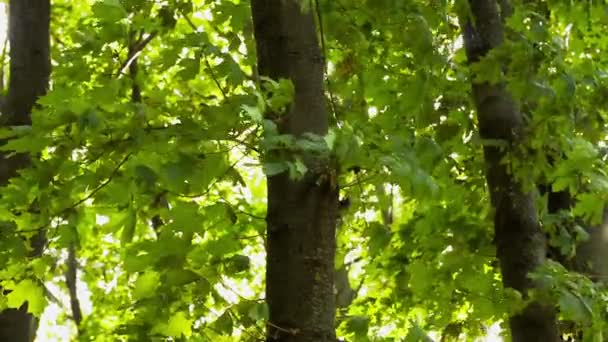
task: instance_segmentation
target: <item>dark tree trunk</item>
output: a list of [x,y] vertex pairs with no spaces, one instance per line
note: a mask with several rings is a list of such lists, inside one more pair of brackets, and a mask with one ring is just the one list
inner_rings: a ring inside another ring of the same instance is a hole
[[[518,107],[507,90],[505,84],[493,84],[472,81],[473,98],[477,109],[480,134],[483,139],[506,142],[504,147],[484,146],[484,154],[486,162],[486,176],[495,213],[494,221],[495,229],[495,240],[504,286],[519,290],[525,297],[528,290],[534,288],[535,284],[528,278],[528,274],[533,271],[544,261],[546,252],[546,239],[538,220],[533,193],[524,191],[521,183],[511,174],[508,161],[510,151],[516,150],[524,128],[524,123]],[[471,18],[461,18],[466,51],[469,63],[479,62],[491,49],[498,47],[503,41],[503,28],[497,0],[470,0]],[[510,318],[511,335],[514,342],[551,341],[560,341],[556,320],[555,308],[548,303],[532,302],[520,313]]]
[[[334,319],[335,311],[333,287],[334,278],[335,229],[338,199],[338,194],[335,176],[328,161],[306,156],[306,162],[309,170],[302,180],[291,180],[286,173],[268,177],[267,250],[266,294],[270,314],[267,332],[267,341],[303,341],[314,342],[335,341]],[[323,75],[324,61],[319,47],[313,14],[309,12],[302,12],[299,0],[252,0],[252,10],[257,50],[259,74],[274,79],[285,78],[291,80],[295,87],[294,101],[279,127],[280,133],[300,136],[307,132],[322,135],[327,133],[328,121],[323,90]]]
[[[50,59],[50,37],[49,33],[50,17],[50,0],[10,0],[9,8],[10,75],[8,93],[1,118],[2,126],[31,125],[31,112],[38,97],[46,93],[49,81],[51,68]],[[38,321],[31,315],[27,313],[26,305],[19,309],[4,310],[0,315],[0,341],[23,342],[34,341]],[[19,155],[8,158],[4,155],[0,164],[0,185],[5,185],[11,177],[15,176],[18,170],[29,165],[29,158],[25,155]],[[34,249],[33,254],[40,254],[42,244],[40,235],[33,244]]]

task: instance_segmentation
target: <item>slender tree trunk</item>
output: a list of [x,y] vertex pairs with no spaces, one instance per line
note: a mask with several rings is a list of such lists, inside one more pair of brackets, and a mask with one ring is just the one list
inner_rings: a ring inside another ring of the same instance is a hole
[[[335,309],[333,288],[335,243],[335,229],[338,199],[338,194],[335,176],[328,161],[307,156],[305,161],[310,171],[300,180],[293,180],[285,173],[268,177],[267,250],[266,294],[270,314],[267,332],[267,341],[306,341],[313,342],[335,341],[334,315]],[[302,11],[298,0],[252,0],[252,10],[257,50],[259,74],[274,79],[285,78],[291,80],[295,87],[294,101],[279,126],[280,132],[298,137],[307,132],[322,135],[327,133],[328,121],[323,90],[323,71],[324,61],[319,47],[313,13]]]
[[[5,105],[2,111],[1,123],[6,126],[31,125],[31,111],[38,97],[44,94],[47,89],[51,70],[50,57],[50,37],[49,33],[50,17],[50,0],[9,0],[9,11],[10,72],[8,93]],[[0,315],[0,341],[23,342],[29,342],[34,340],[38,321],[31,315],[27,313],[27,303],[19,309],[4,310]],[[25,167],[29,164],[29,158],[25,155],[18,155],[7,158],[5,154],[0,165],[0,185],[5,185],[11,177],[15,176],[18,170]],[[39,236],[33,240],[33,254],[40,254],[41,250],[43,237]]]
[[[518,107],[507,90],[505,84],[492,84],[474,81],[474,74],[472,77],[473,98],[477,109],[479,129],[482,139],[507,142],[505,147],[484,146],[484,154],[486,162],[486,176],[495,213],[494,221],[495,229],[495,240],[504,286],[519,290],[525,297],[528,290],[534,288],[535,284],[528,278],[528,274],[539,266],[544,261],[546,253],[546,242],[545,235],[539,224],[533,194],[524,190],[521,184],[510,171],[508,160],[510,151],[516,150],[524,128],[524,123]],[[498,47],[503,41],[503,28],[497,0],[470,0],[471,18],[461,18],[466,51],[469,63],[476,63],[492,49]],[[554,307],[548,303],[532,302],[520,313],[510,318],[511,335],[514,342],[551,341],[560,341],[556,320],[556,313]]]

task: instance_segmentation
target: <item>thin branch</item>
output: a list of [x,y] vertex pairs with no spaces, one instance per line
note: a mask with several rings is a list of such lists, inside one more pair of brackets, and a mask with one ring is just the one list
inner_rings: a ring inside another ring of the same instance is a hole
[[8,41],[8,36],[7,34],[3,43],[2,51],[0,57],[0,91],[1,93],[4,89],[4,73],[5,69],[6,61],[7,48],[9,40]]
[[378,176],[378,174],[372,174],[368,176],[364,178],[363,178],[357,175],[356,180],[350,183],[339,186],[341,190],[349,188],[355,186],[361,186],[361,184],[366,183],[372,180]]
[[73,204],[69,207],[64,209],[62,212],[63,213],[73,209],[85,202],[94,196],[97,192],[101,190],[111,182],[120,169],[128,160],[132,154],[131,152],[124,157],[114,169],[108,178],[86,196]]
[[251,240],[259,238],[265,238],[265,235],[261,234],[257,234],[259,235],[243,236],[244,237],[239,237],[235,238],[238,240]]
[[317,17],[321,45],[323,56],[323,69],[325,76],[327,91],[329,95],[330,104],[333,117],[336,121],[336,126],[341,127],[338,121],[338,117],[336,107],[334,95],[332,90],[331,83],[328,72],[327,61],[327,51],[324,31],[322,19],[322,14],[320,9],[319,0],[314,0]]
[[72,242],[68,249],[67,270],[65,274],[66,285],[69,293],[71,310],[72,314],[72,318],[76,326],[78,334],[81,335],[81,329],[82,313],[79,299],[77,293],[77,269],[78,267],[77,262],[76,251],[74,242]]
[[239,209],[233,205],[225,198],[221,196],[220,195],[220,199],[223,201],[222,203],[226,204],[231,210],[237,213],[243,214],[252,218],[260,220],[266,220],[266,218],[264,217],[253,214]]
[[222,140],[235,142],[242,145],[247,148],[259,154],[260,152],[260,150],[255,146],[245,141],[240,140],[237,138],[225,137],[227,138],[219,139],[217,140],[220,141]]
[[[209,70],[210,75],[217,87],[221,93],[224,99],[226,99],[229,97],[221,85],[212,68],[207,58],[206,53],[202,52],[203,59],[205,63],[205,64]],[[180,13],[194,32],[199,32],[198,28],[196,26],[186,14],[180,11]]]
[[57,43],[62,46],[65,46],[65,44],[59,37],[55,32],[52,32],[51,34],[51,38]]
[[[115,168],[105,181],[103,182],[89,193],[89,194],[67,207],[62,209],[56,213],[51,215],[52,218],[56,217],[60,217],[73,210],[83,203],[92,198],[95,194],[101,190],[111,182],[120,169],[126,162],[130,157],[133,153],[128,153]],[[18,231],[22,232],[34,232],[43,230],[47,228],[51,224],[51,220],[49,222],[39,227],[33,229],[21,230]]]
[[266,324],[276,329],[276,330],[284,332],[294,336],[296,335],[300,332],[299,329],[295,328],[284,328],[277,325],[269,321],[267,321]]
[[131,87],[131,101],[134,103],[141,103],[141,89],[137,81],[138,71],[138,57],[142,50],[137,50],[137,46],[141,39],[141,32],[139,38],[134,42],[132,42],[134,36],[134,32],[131,32],[130,36],[130,40],[128,49],[131,62],[128,63],[129,75],[131,79],[132,86]]
[[196,198],[204,196],[208,194],[219,182],[224,180],[225,177],[231,169],[233,169],[241,160],[245,158],[244,156],[243,156],[236,161],[227,168],[214,182],[210,184],[206,190],[200,193],[196,194],[182,194],[170,192],[174,195],[183,198]]
[[46,298],[50,300],[50,302],[57,304],[60,307],[66,311],[67,311],[62,302],[58,298],[44,283],[45,282],[40,281],[40,284],[43,288],[43,290]]
[[158,33],[157,31],[151,33],[145,38],[135,43],[129,51],[129,55],[127,59],[121,66],[118,73],[118,78],[124,74],[125,74],[126,69],[130,67],[134,60],[137,59],[143,50]]
[[242,211],[244,210],[237,209],[236,211],[241,214],[245,215],[254,219],[260,220],[264,220],[265,222],[266,218],[265,217],[259,216],[248,212]]

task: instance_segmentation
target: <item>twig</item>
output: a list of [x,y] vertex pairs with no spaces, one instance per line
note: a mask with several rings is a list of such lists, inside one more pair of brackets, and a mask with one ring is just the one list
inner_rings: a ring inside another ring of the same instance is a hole
[[[99,191],[109,184],[122,166],[128,160],[132,153],[128,153],[115,168],[105,181],[90,192],[89,194],[67,207],[62,209],[56,213],[49,215],[53,218],[56,217],[60,217],[73,210],[83,203],[90,199]],[[18,230],[21,232],[34,232],[43,230],[47,228],[51,224],[51,220],[49,222],[43,225],[36,228],[23,230]]]
[[247,148],[259,154],[260,152],[260,150],[255,146],[245,141],[241,140],[237,139],[239,138],[235,138],[225,137],[227,138],[219,139],[217,141],[222,140],[235,142],[242,145]]
[[[213,70],[207,58],[206,54],[202,51],[202,56],[205,63],[205,64],[209,70],[210,75],[217,87],[220,91],[224,99],[227,99],[228,97],[225,91],[222,87]],[[194,32],[199,32],[198,28],[196,26],[186,14],[180,11],[180,13]]]
[[365,178],[362,178],[358,176],[357,175],[356,180],[350,183],[342,185],[340,187],[341,190],[349,188],[355,186],[359,186],[363,183],[369,182],[378,176],[377,174],[372,174]]
[[251,240],[259,238],[263,238],[266,236],[262,234],[257,234],[259,235],[244,236],[235,238],[238,240]]
[[130,67],[134,60],[137,59],[143,50],[152,39],[157,36],[158,32],[156,31],[151,33],[145,38],[135,43],[130,50],[127,60],[122,64],[119,70],[118,74],[118,78],[124,74],[125,74],[126,69]]
[[267,218],[263,217],[244,211],[237,208],[233,205],[225,198],[221,196],[220,195],[220,199],[223,201],[222,203],[226,204],[232,211],[240,213],[255,219],[264,220]]
[[291,335],[296,335],[299,333],[299,329],[295,328],[284,328],[277,325],[269,321],[267,321],[266,324],[274,328],[279,331],[285,332]]
[[108,178],[86,196],[76,202],[67,208],[63,209],[61,213],[64,213],[70,210],[74,209],[81,204],[92,198],[95,194],[106,186],[112,181],[113,177],[117,174],[121,167],[125,164],[132,154],[130,151],[119,163],[114,169]]
[[65,43],[60,39],[58,35],[53,32],[51,35],[52,39],[58,43],[59,45],[64,46],[65,46]]
[[175,193],[171,192],[173,195],[184,198],[194,198],[201,197],[206,195],[212,190],[215,185],[221,181],[223,181],[225,176],[227,175],[229,171],[235,167],[243,158],[244,160],[244,156],[243,156],[229,166],[216,180],[207,187],[203,192],[195,194],[183,194]]
[[43,288],[44,293],[47,298],[52,302],[56,304],[65,311],[67,311],[67,310],[64,305],[52,292],[44,283],[45,282],[40,281],[40,284]]

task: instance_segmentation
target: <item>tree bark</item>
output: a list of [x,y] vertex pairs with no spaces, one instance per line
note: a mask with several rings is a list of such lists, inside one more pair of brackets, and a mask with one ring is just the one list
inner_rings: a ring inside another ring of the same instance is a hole
[[[528,291],[536,286],[527,275],[543,263],[546,255],[546,239],[538,220],[533,193],[524,190],[523,186],[510,171],[509,162],[509,152],[516,150],[523,132],[524,124],[519,108],[507,90],[504,83],[494,84],[475,81],[472,74],[472,90],[477,112],[480,135],[483,139],[506,142],[505,147],[491,146],[484,146],[484,155],[486,162],[486,176],[494,210],[495,242],[504,285],[517,290],[526,296]],[[480,61],[491,50],[502,44],[504,31],[497,0],[469,0],[471,16],[461,18],[467,57],[470,64]],[[513,342],[549,341],[560,341],[556,320],[556,310],[552,305],[535,301],[530,304],[520,313],[510,317],[511,334]]]
[[[301,180],[293,180],[285,173],[268,177],[267,250],[266,297],[269,308],[269,319],[267,331],[267,341],[322,342],[336,340],[334,323],[335,309],[333,288],[334,276],[335,230],[338,200],[338,192],[335,175],[328,160],[304,156],[309,170]],[[259,75],[276,79],[285,78],[291,80],[295,88],[294,100],[278,127],[280,132],[298,137],[305,133],[324,135],[328,130],[328,119],[323,90],[323,78],[324,60],[319,47],[313,13],[302,11],[298,0],[252,0],[252,11],[257,50]]]
[[[10,0],[9,5],[9,12],[10,72],[8,93],[0,120],[3,126],[26,125],[31,125],[31,112],[38,97],[44,95],[47,91],[51,68],[50,57],[50,36],[49,32],[50,18],[50,0]],[[25,342],[30,342],[34,340],[38,321],[32,315],[27,313],[27,303],[19,309],[9,309],[0,313],[0,341]],[[23,154],[9,157],[4,153],[3,160],[0,164],[0,186],[6,185],[11,177],[15,176],[18,170],[29,165],[29,157]],[[38,236],[33,240],[34,255],[41,254],[43,236]]]

